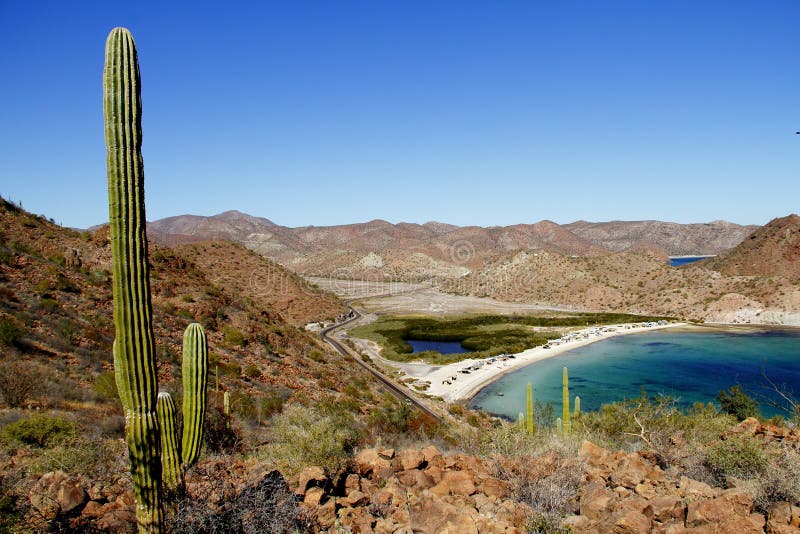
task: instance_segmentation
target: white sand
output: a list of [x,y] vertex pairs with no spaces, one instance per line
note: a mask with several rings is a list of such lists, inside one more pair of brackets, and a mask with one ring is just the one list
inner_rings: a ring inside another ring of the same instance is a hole
[[[664,325],[642,326],[638,323],[589,328],[571,333],[581,338],[564,342],[547,349],[540,346],[515,354],[513,359],[502,361],[498,358],[492,364],[485,360],[468,359],[457,363],[436,367],[429,364],[413,363],[399,365],[392,363],[403,370],[407,376],[430,382],[430,386],[424,393],[434,396],[439,396],[448,402],[462,401],[470,398],[488,384],[503,375],[535,362],[564,353],[570,350],[612,337],[686,325],[683,323],[671,323]],[[458,371],[479,364],[483,366],[466,374]],[[597,330],[610,328],[615,331],[604,331],[595,336]],[[588,340],[583,338],[583,334],[589,334]]]

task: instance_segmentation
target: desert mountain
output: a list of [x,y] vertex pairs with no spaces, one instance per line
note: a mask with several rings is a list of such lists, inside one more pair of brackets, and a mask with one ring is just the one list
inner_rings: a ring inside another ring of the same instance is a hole
[[658,221],[624,221],[596,222],[578,221],[563,226],[575,234],[598,246],[617,252],[656,247],[665,251],[669,256],[692,255],[716,255],[734,247],[759,227],[752,225],[744,226],[724,221],[696,224],[682,224]]
[[781,276],[796,281],[800,281],[800,216],[793,214],[788,216],[772,220],[765,226],[758,229],[736,247],[715,258],[705,260],[705,264],[710,268],[729,275],[762,276]]
[[498,258],[517,251],[539,251],[571,256],[592,257],[627,251],[665,259],[669,255],[696,254],[716,254],[737,245],[755,228],[719,221],[706,224],[681,224],[654,221],[595,223],[581,221],[563,226],[550,221],[500,227],[456,226],[438,222],[393,224],[383,220],[375,220],[364,223],[323,227],[310,226],[293,228],[277,225],[270,220],[231,211],[208,217],[185,215],[151,222],[148,227],[151,237],[161,243],[171,245],[206,239],[223,239],[239,243],[300,273],[318,275],[355,276],[373,276],[375,269],[380,269],[385,276],[410,280],[446,274],[460,276]]

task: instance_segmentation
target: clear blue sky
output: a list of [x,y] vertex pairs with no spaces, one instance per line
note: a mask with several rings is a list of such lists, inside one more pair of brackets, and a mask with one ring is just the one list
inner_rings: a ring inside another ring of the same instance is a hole
[[107,220],[101,81],[105,37],[112,26],[128,26],[138,43],[143,86],[145,171],[149,220],[183,213],[212,214],[234,208],[290,226],[340,224],[382,218],[393,222],[437,220],[456,224],[501,225],[550,219],[562,223],[578,220],[651,219],[697,222],[724,219],[742,223],[762,223],[800,208],[800,89],[800,3],[796,1],[482,1],[300,1],[244,3],[194,2],[166,7],[156,3],[0,1],[0,193],[66,225],[84,227]]

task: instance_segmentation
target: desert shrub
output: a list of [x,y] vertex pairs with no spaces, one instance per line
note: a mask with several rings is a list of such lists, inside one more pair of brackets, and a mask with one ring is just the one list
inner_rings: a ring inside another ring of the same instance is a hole
[[94,381],[93,388],[99,399],[106,401],[114,401],[118,399],[118,391],[114,372],[110,371],[99,373]]
[[33,414],[33,415],[5,425],[0,432],[4,440],[46,448],[50,448],[64,443],[76,434],[77,426],[75,422],[60,417],[43,414]]
[[174,534],[195,534],[199,532],[229,532],[235,534],[250,534],[261,533],[282,534],[308,531],[310,526],[305,515],[298,505],[297,497],[292,493],[281,474],[275,470],[265,476],[259,483],[246,487],[237,494],[232,492],[224,477],[215,476],[210,472],[200,472],[209,483],[192,487],[192,492],[172,503],[166,519],[167,530]]
[[13,346],[17,344],[22,334],[22,330],[18,324],[11,317],[0,317],[0,346]]
[[309,352],[308,357],[312,360],[319,363],[326,363],[326,361],[325,356],[323,352],[317,349],[313,349]]
[[14,408],[23,406],[26,401],[38,397],[42,390],[42,375],[37,366],[33,362],[13,361],[8,362],[0,362],[0,396],[8,406]]
[[723,390],[719,391],[716,398],[720,404],[722,411],[734,416],[740,421],[750,417],[759,417],[759,412],[758,403],[744,392],[738,384],[729,388],[727,391]]
[[228,326],[224,330],[225,342],[233,346],[244,346],[246,341],[243,333],[239,330],[233,327]]
[[261,375],[261,370],[256,366],[250,363],[245,369],[244,373],[246,377],[253,379],[259,378]]
[[67,437],[60,443],[42,452],[28,467],[29,471],[37,475],[56,470],[61,470],[69,474],[75,475],[79,474],[94,479],[101,479],[108,480],[117,478],[128,470],[127,448],[123,440],[117,439],[98,439],[94,436],[82,436],[74,434]]
[[80,287],[75,284],[68,278],[63,275],[59,273],[57,276],[55,287],[57,290],[70,293],[80,293],[81,291]]
[[759,476],[765,472],[769,460],[762,447],[755,438],[747,436],[731,438],[711,446],[706,451],[706,463],[712,473],[721,484],[726,484],[735,479],[744,479]]
[[380,406],[371,412],[370,417],[370,426],[377,429],[382,432],[399,434],[407,431],[411,420],[415,416],[414,409],[409,403],[400,401],[387,394],[383,398]]
[[220,371],[224,376],[228,376],[234,378],[240,378],[242,371],[241,365],[233,362],[227,363],[220,362],[216,367],[218,367]]
[[318,465],[332,472],[336,471],[345,465],[360,436],[353,424],[342,424],[342,420],[348,416],[298,405],[290,405],[272,419],[272,442],[266,448],[264,452],[282,471],[290,475],[296,475],[303,466]]
[[270,393],[260,399],[260,404],[261,418],[266,419],[279,412],[283,409],[284,400],[278,393]]
[[55,298],[44,296],[40,298],[37,308],[45,312],[51,312],[59,307],[59,303]]
[[230,417],[225,414],[223,410],[223,394],[209,391],[207,408],[205,414],[203,440],[208,450],[215,453],[233,452],[236,448],[240,441],[238,434]]

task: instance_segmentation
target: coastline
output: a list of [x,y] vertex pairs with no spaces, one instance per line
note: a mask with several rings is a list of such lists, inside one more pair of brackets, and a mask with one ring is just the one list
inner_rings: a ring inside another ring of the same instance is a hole
[[[421,381],[431,382],[425,393],[434,396],[439,396],[447,402],[467,402],[490,383],[505,375],[533,363],[565,353],[573,349],[585,346],[609,338],[670,328],[685,327],[690,329],[693,325],[680,322],[663,325],[644,326],[627,324],[611,325],[589,328],[574,332],[578,338],[546,349],[542,346],[532,348],[516,354],[513,359],[502,361],[498,358],[492,364],[485,360],[468,359],[460,362],[433,368],[426,364],[419,375],[415,375],[409,365],[404,366],[404,373]],[[465,374],[461,371],[479,364],[483,364],[477,369]],[[606,331],[598,332],[601,328]],[[588,338],[582,337],[589,334]]]

